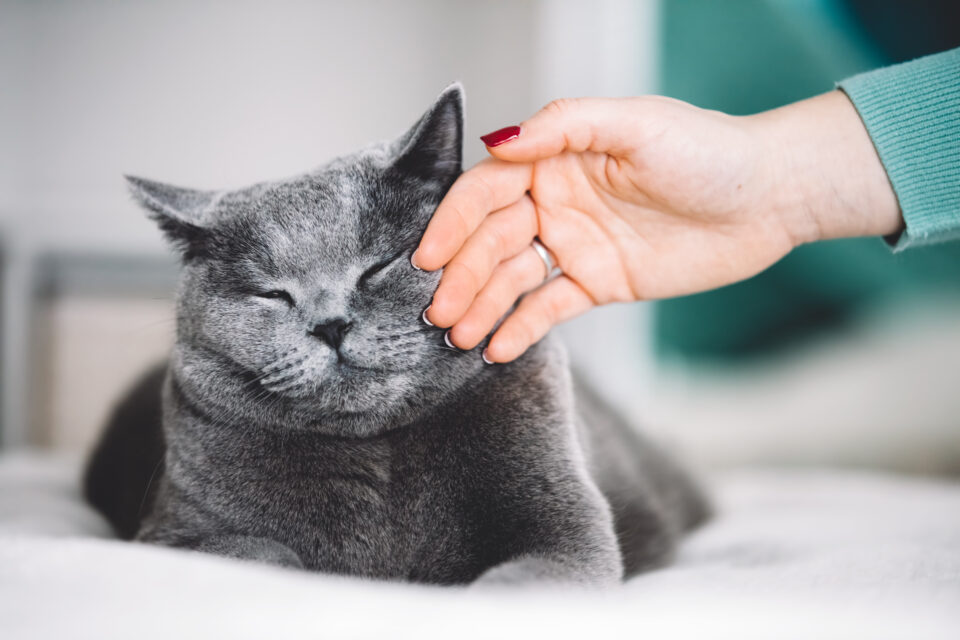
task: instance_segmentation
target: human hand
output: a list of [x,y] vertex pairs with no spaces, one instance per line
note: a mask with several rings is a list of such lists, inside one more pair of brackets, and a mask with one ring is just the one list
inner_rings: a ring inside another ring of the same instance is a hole
[[[733,117],[662,97],[563,100],[552,103],[521,125],[518,137],[487,149],[493,156],[461,175],[432,218],[413,260],[418,267],[431,270],[446,266],[426,319],[440,327],[450,327],[448,340],[464,350],[475,347],[520,297],[520,302],[491,339],[483,356],[490,362],[507,362],[519,356],[553,326],[597,305],[684,295],[733,283],[763,271],[799,244],[827,237],[892,233],[902,226],[896,199],[859,117],[844,95],[835,92],[755,116]],[[536,236],[551,250],[563,274],[545,283],[545,265],[530,246]]]

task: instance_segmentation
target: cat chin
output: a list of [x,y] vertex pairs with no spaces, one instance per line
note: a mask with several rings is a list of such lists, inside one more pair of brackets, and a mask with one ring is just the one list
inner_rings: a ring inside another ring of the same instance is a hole
[[385,408],[401,402],[407,385],[401,379],[401,374],[393,374],[373,370],[341,369],[312,384],[282,392],[300,413],[319,415],[341,414],[350,419],[354,416],[360,416],[381,411]]
[[436,389],[428,390],[417,388],[405,374],[387,375],[380,372],[375,378],[371,376],[358,376],[327,382],[325,386],[301,396],[287,398],[285,415],[286,420],[277,416],[269,422],[281,425],[285,428],[344,438],[369,438],[400,428],[416,421],[433,408],[443,394]]

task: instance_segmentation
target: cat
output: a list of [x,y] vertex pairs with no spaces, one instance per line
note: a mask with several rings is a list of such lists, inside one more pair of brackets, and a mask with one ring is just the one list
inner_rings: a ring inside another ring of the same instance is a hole
[[407,133],[294,178],[232,191],[197,191],[128,176],[129,188],[180,254],[183,266],[176,296],[177,337],[168,366],[149,373],[117,409],[87,466],[84,492],[124,538],[322,572],[436,584],[549,582],[576,585],[607,585],[668,562],[681,534],[706,520],[710,506],[698,486],[678,464],[630,428],[581,380],[573,380],[562,345],[550,335],[510,364],[486,365],[478,353],[449,348],[441,331],[420,320],[441,275],[413,268],[409,258],[440,200],[462,170],[463,88],[452,84]]

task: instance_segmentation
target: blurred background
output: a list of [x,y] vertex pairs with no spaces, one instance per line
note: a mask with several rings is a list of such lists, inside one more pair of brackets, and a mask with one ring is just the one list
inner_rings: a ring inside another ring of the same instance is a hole
[[[163,358],[173,341],[172,292],[178,268],[154,227],[127,197],[121,176],[125,172],[198,188],[229,187],[294,174],[406,128],[450,81],[461,80],[467,89],[467,165],[483,157],[479,134],[523,119],[551,99],[565,96],[663,94],[737,114],[752,113],[832,89],[834,82],[856,72],[960,45],[960,15],[953,2],[875,0],[490,0],[216,1],[0,0],[0,434],[2,446],[81,451],[89,447],[116,398],[146,366]],[[893,255],[879,238],[804,246],[768,272],[739,285],[688,298],[598,310],[561,328],[577,365],[626,411],[709,468],[749,465],[836,465],[891,469],[923,474],[960,472],[960,249],[956,244]]]

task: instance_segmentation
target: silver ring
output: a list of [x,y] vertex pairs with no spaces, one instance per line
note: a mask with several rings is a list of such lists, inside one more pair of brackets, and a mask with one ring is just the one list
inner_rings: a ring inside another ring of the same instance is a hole
[[545,272],[544,281],[560,273],[560,269],[556,264],[549,250],[540,242],[538,238],[534,238],[531,244],[531,246],[541,259],[543,261],[545,268]]

